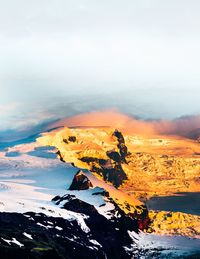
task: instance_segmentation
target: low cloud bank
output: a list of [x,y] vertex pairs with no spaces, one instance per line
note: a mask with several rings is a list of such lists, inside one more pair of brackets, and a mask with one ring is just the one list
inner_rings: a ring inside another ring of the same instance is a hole
[[197,138],[200,134],[200,115],[194,116],[189,116],[180,118],[173,120],[163,120],[147,121],[135,118],[129,115],[123,114],[115,110],[108,110],[104,111],[98,111],[86,113],[81,114],[64,119],[61,120],[51,125],[51,127],[67,126],[68,127],[88,127],[86,126],[96,127],[105,126],[118,128],[128,133],[148,135],[162,134],[173,135],[177,135],[192,138]]

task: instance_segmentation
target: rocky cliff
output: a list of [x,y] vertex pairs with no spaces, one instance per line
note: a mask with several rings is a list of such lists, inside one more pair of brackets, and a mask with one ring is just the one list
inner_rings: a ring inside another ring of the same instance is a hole
[[[156,195],[172,195],[177,192],[199,192],[200,188],[200,180],[199,176],[200,168],[200,147],[199,142],[174,136],[154,136],[148,137],[123,134],[118,130],[109,128],[103,129],[86,128],[82,129],[71,129],[65,128],[54,132],[45,134],[37,140],[40,144],[54,146],[58,149],[59,156],[63,161],[72,163],[79,168],[84,168],[90,170],[97,178],[112,184],[126,195],[130,202],[121,201],[121,196],[118,200],[111,191],[110,195],[113,199],[126,214],[136,219],[141,212],[145,214],[146,208],[141,204],[136,204],[140,201],[144,201]],[[149,215],[152,222],[150,231],[165,234],[181,234],[177,230],[180,224],[176,222],[178,217],[184,219],[184,228],[181,224],[182,235],[194,235],[194,233],[199,233],[199,217],[179,212],[179,214],[172,212],[168,218],[169,212],[157,212],[151,211]],[[68,138],[73,135],[73,142],[62,141]],[[144,217],[140,223],[146,225]]]
[[[105,181],[111,182],[115,186],[126,192],[132,192],[140,197],[149,197],[155,195],[171,194],[175,192],[189,192],[200,191],[200,180],[199,176],[200,168],[200,145],[195,141],[166,136],[155,136],[150,138],[139,136],[123,135],[120,131],[112,129],[71,129],[66,128],[45,135],[37,140],[44,145],[50,145],[55,146],[58,150],[59,157],[64,161],[69,162],[80,168],[88,169],[93,173],[97,175]],[[63,141],[73,136],[74,142],[69,142]]]

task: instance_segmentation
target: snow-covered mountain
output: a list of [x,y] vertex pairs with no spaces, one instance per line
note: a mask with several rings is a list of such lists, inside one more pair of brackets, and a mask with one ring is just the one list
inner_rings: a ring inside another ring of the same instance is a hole
[[[94,175],[88,170],[75,167],[68,163],[64,163],[57,158],[57,150],[53,147],[46,147],[38,142],[22,142],[10,147],[4,147],[0,153],[0,253],[0,258],[6,259],[41,258],[113,258],[171,258],[183,255],[199,254],[199,239],[192,241],[185,237],[177,237],[171,238],[143,232],[147,227],[149,223],[148,210],[142,202],[126,194],[109,183],[103,181]],[[118,141],[118,145],[121,150],[121,156],[126,153],[121,137],[121,146]],[[110,157],[116,159],[115,153],[108,153]],[[186,249],[180,248],[183,244]],[[74,143],[74,139],[69,139]],[[136,208],[137,213],[133,213]]]

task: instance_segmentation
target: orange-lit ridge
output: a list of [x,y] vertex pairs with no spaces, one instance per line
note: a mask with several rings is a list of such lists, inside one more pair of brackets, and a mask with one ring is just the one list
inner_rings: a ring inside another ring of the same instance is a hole
[[[115,167],[116,162],[108,157],[109,152],[120,152],[118,140],[112,135],[116,128],[122,131],[128,153],[124,162],[120,163],[121,169],[127,178],[118,187],[113,189],[112,181],[106,186],[111,186],[109,190],[112,198],[127,212],[123,205],[126,200],[132,206],[141,204],[141,202],[155,195],[173,195],[177,192],[200,192],[200,186],[199,174],[200,170],[200,145],[198,141],[179,136],[184,132],[189,132],[191,128],[198,126],[199,117],[174,121],[157,121],[149,122],[138,120],[126,115],[111,110],[109,111],[88,113],[75,116],[61,121],[53,125],[54,127],[63,125],[68,126],[52,132],[43,134],[44,135],[37,140],[39,144],[55,146],[58,150],[60,155],[64,161],[71,163],[80,168],[88,169],[101,181],[103,174],[97,172],[103,170],[98,161],[101,159],[107,161],[105,167]],[[175,234],[181,225],[183,235],[192,235],[190,229],[192,225],[197,237],[200,233],[200,217],[181,213],[172,213],[170,217],[170,221],[165,219],[167,214],[163,212],[157,213],[152,211],[149,215],[153,219],[152,228],[156,233],[161,233]],[[76,141],[62,141],[73,135]],[[162,229],[158,227],[162,224]],[[172,136],[173,132],[177,134]],[[176,220],[180,219],[181,223]],[[190,121],[190,125],[186,124]]]

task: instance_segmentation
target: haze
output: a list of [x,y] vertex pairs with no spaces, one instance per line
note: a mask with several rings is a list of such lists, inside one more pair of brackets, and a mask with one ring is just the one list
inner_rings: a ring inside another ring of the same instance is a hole
[[33,0],[4,1],[0,0],[0,110],[1,130],[16,128],[22,128],[40,123],[47,120],[54,120],[89,111],[116,108],[120,111],[144,119],[172,119],[187,115],[198,115],[200,108],[199,98],[200,94],[200,69],[200,33],[200,5],[199,1],[170,0],[166,1],[154,0],[100,0],[78,0],[74,1],[62,0]]

